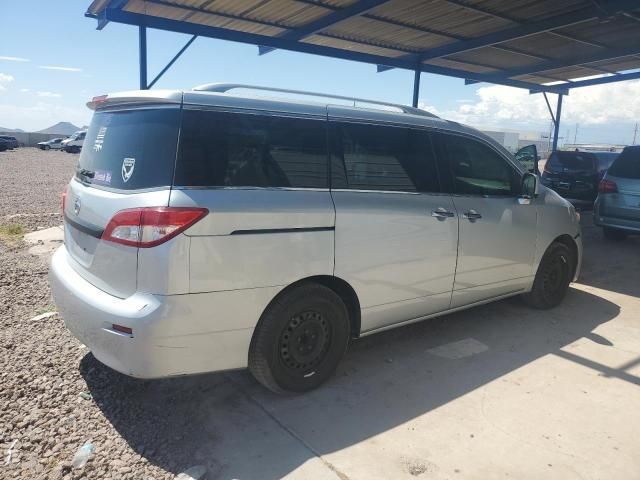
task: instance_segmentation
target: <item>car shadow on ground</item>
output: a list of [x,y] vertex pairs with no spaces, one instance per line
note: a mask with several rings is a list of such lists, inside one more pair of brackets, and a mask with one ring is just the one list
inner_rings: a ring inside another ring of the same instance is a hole
[[[171,473],[198,463],[205,464],[210,472],[207,478],[265,479],[282,477],[300,467],[313,457],[340,450],[382,433],[433,410],[545,355],[560,354],[563,347],[583,337],[606,345],[608,341],[592,333],[595,327],[618,316],[620,307],[604,299],[572,287],[564,303],[551,311],[530,310],[517,299],[510,299],[408,326],[355,341],[332,380],[318,390],[304,395],[284,397],[274,395],[262,388],[245,371],[152,381],[140,381],[123,376],[102,365],[90,353],[83,358],[80,368],[95,401],[106,417],[135,451]],[[448,355],[446,349],[432,349],[453,344]]]
[[640,235],[630,235],[622,241],[607,240],[602,233],[602,229],[594,225],[591,213],[582,214],[582,221],[584,252],[584,258],[579,282],[586,285],[635,297],[640,297]]

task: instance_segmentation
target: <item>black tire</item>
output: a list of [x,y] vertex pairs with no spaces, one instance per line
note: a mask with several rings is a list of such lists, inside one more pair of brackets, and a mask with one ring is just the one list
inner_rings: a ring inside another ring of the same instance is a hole
[[50,150],[51,147],[49,145],[45,145],[43,148],[45,150]]
[[603,232],[604,236],[607,240],[616,241],[622,241],[626,239],[627,235],[625,231],[617,229],[607,227],[603,227]]
[[523,295],[523,298],[526,304],[533,308],[540,309],[550,309],[560,304],[565,297],[574,272],[575,261],[569,248],[565,245],[561,243],[553,243],[546,251],[539,265],[531,292]]
[[307,283],[293,288],[274,300],[264,312],[254,332],[249,351],[248,363],[250,372],[262,385],[276,393],[300,393],[315,389],[332,376],[337,366],[347,349],[350,338],[350,322],[347,308],[339,296],[329,288],[315,283]]

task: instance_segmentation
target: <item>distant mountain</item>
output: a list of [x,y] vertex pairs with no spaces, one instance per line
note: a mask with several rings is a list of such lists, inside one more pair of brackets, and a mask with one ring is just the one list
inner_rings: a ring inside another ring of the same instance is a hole
[[41,133],[63,135],[70,135],[81,129],[69,122],[60,122],[58,123],[35,133]]
[[0,127],[0,132],[24,132],[24,130],[20,129],[16,129],[6,128]]

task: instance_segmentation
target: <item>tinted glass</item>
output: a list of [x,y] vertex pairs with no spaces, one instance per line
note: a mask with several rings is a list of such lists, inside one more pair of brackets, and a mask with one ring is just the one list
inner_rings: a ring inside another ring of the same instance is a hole
[[613,163],[609,169],[608,173],[613,176],[623,178],[640,179],[640,147],[636,148],[625,148],[615,161]]
[[175,184],[183,186],[288,187],[309,188],[328,188],[327,171],[326,126],[325,121],[219,112],[184,110],[178,160],[176,168]]
[[594,156],[596,157],[598,164],[598,170],[607,170],[618,156],[620,154],[613,152],[594,152]]
[[165,108],[161,109],[145,109],[111,112],[96,112],[89,127],[79,160],[78,169],[89,171],[92,177],[76,172],[77,177],[86,182],[113,188],[129,190],[167,186],[171,185],[174,167],[179,123],[179,108]]
[[453,179],[453,192],[459,194],[486,195],[501,195],[510,196],[517,192],[520,175],[509,163],[496,152],[488,146],[469,138],[451,135],[442,135],[444,147]]
[[344,173],[344,186],[339,183],[334,173],[333,187],[368,190],[419,192],[439,192],[439,185],[435,163],[428,133],[399,127],[344,123],[336,125],[336,132],[340,140],[338,144],[340,161],[333,164]]
[[553,153],[548,160],[546,168],[551,171],[577,171],[594,170],[597,163],[594,153],[582,152],[558,151]]

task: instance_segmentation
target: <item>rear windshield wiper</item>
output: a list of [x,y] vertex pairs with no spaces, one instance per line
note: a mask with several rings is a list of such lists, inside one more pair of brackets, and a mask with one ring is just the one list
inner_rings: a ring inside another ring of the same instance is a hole
[[77,168],[76,171],[77,174],[84,177],[90,178],[94,178],[95,174],[95,172],[87,169],[81,168]]

